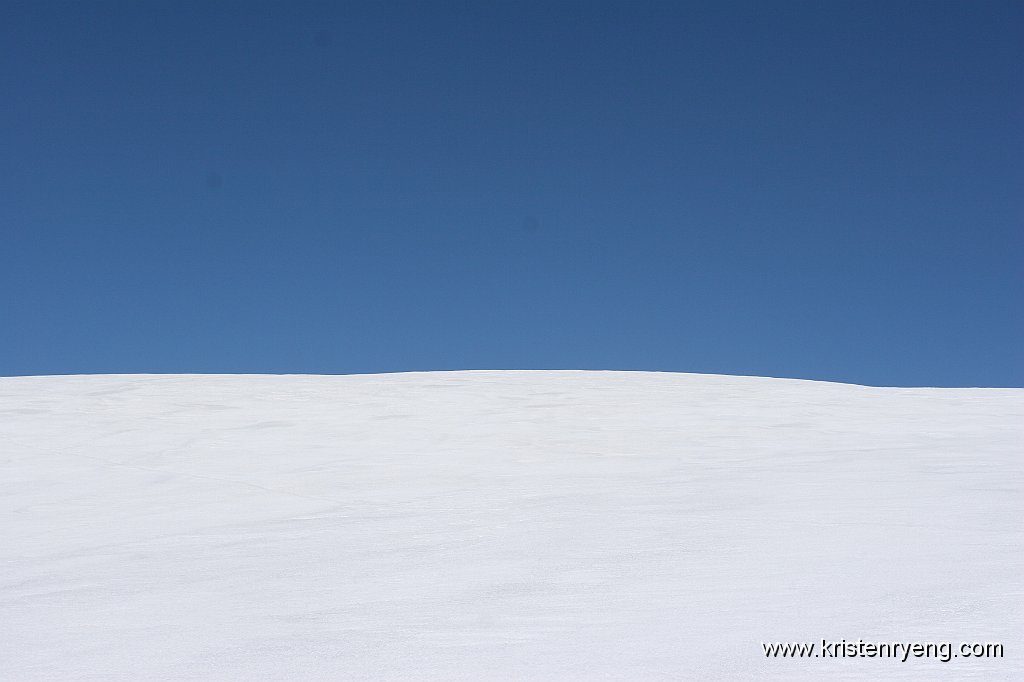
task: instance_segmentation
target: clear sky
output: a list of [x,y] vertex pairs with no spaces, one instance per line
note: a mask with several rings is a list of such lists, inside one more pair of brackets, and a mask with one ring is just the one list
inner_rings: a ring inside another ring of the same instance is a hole
[[567,368],[657,370],[797,377],[882,385],[1024,386],[1024,3],[979,1],[633,2],[54,2],[27,0],[0,4],[0,374],[129,373],[338,373],[485,368]]

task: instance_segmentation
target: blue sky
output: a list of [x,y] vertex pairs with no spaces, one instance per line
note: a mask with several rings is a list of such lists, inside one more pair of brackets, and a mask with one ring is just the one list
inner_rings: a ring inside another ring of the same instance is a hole
[[1024,206],[1024,2],[817,2],[5,2],[0,11],[0,374],[129,373],[339,373],[482,368],[570,368],[656,370],[797,377],[882,385],[1023,386]]

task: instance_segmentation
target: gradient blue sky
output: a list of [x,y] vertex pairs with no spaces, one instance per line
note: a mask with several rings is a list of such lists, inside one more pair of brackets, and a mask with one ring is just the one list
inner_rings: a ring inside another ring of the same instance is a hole
[[84,373],[339,373],[480,368],[576,368],[658,370],[799,377],[881,385],[1024,386],[1024,117],[1024,3],[975,1],[639,2],[30,2],[0,4],[0,375]]

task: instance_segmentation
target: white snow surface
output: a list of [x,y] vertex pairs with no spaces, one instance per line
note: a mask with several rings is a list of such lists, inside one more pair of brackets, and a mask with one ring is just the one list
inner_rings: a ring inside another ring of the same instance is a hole
[[[132,375],[0,378],[0,680],[26,680],[1024,680],[1024,389],[893,389],[782,379],[663,373],[564,371],[473,371],[346,376]],[[1003,643],[1005,655],[987,659],[765,658],[762,642],[822,641]]]

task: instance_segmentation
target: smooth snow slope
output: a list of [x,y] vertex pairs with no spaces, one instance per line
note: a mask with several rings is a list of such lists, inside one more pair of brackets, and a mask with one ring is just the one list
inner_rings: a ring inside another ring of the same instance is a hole
[[[85,376],[0,378],[0,680],[694,680],[792,679],[1024,680],[1024,389],[884,389],[791,380],[659,373],[480,371],[354,376]],[[854,659],[766,660],[761,642],[839,640],[1004,643],[1002,659]]]

